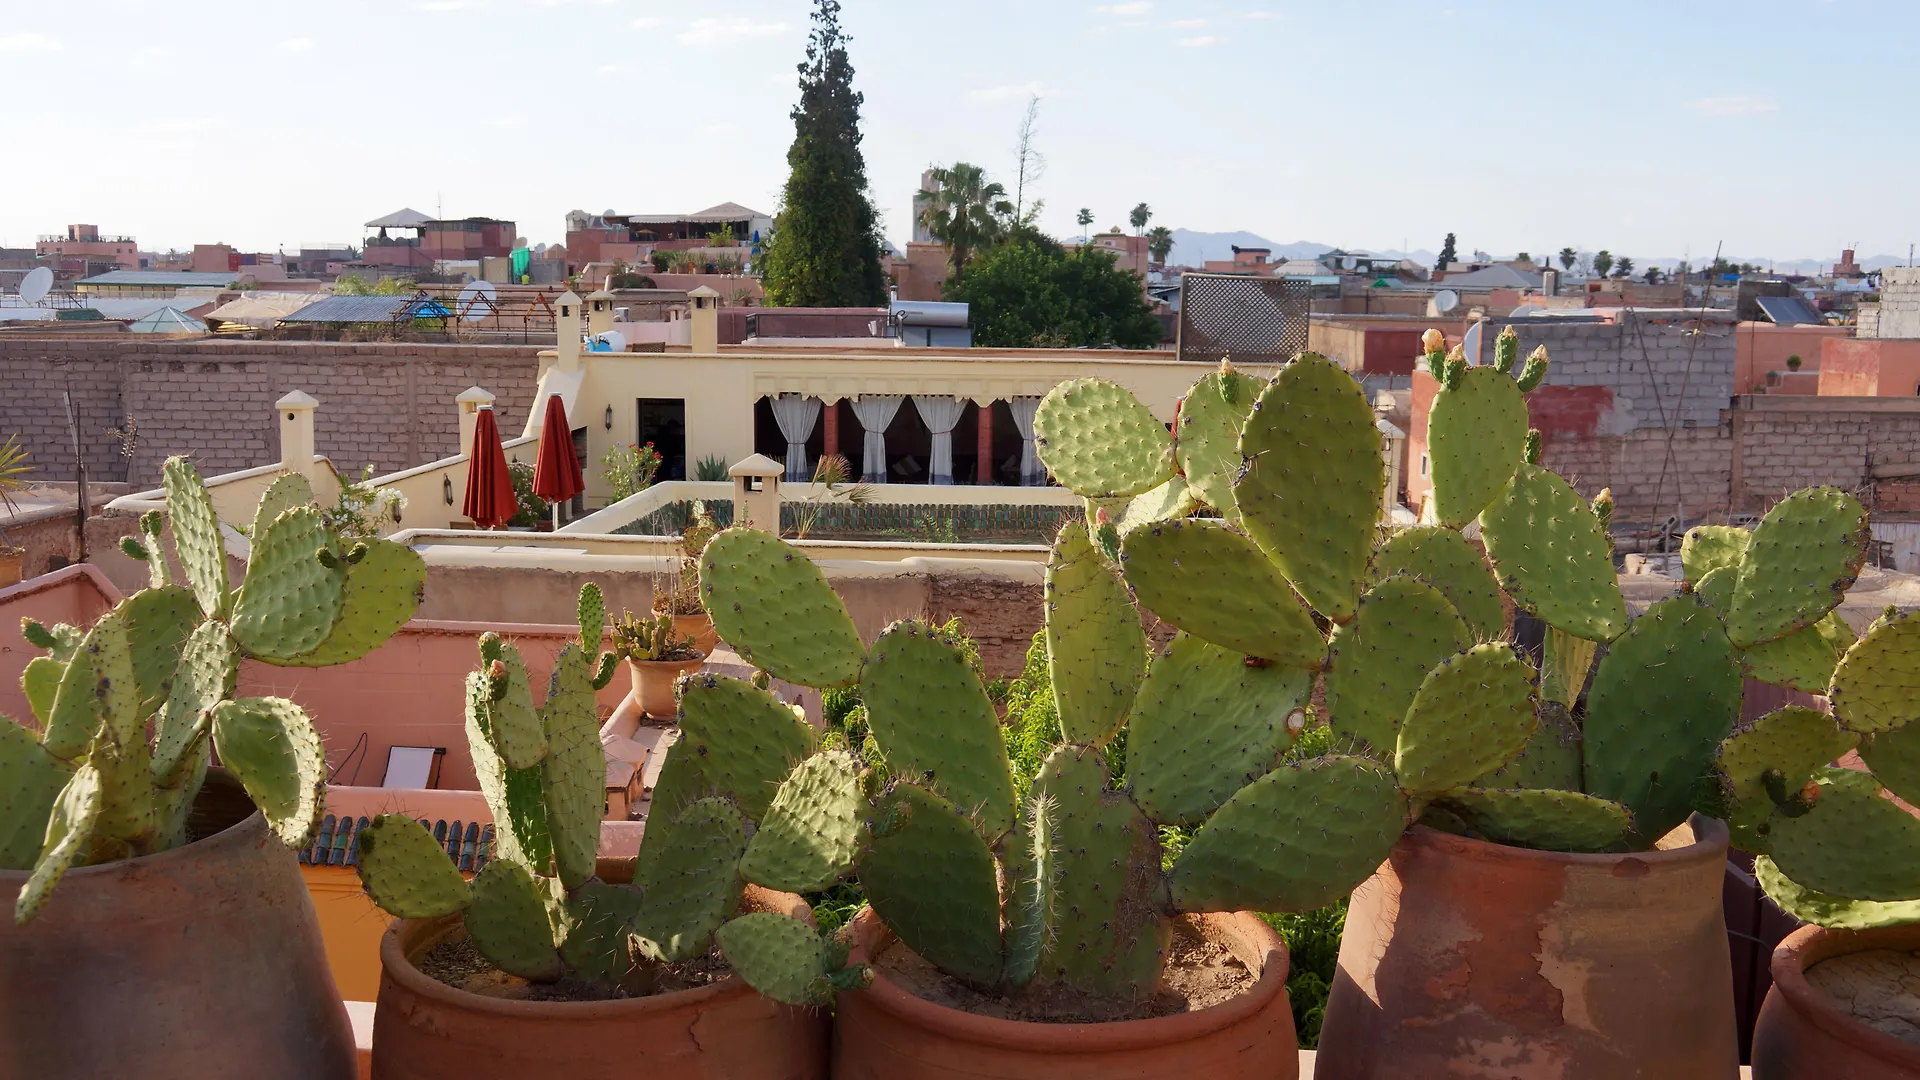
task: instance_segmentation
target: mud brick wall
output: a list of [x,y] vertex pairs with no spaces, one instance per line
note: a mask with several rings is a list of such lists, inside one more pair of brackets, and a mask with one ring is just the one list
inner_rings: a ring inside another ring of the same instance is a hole
[[[73,451],[63,394],[72,395],[81,449],[91,479],[154,486],[161,461],[172,454],[191,454],[204,475],[269,464],[278,458],[278,429],[272,403],[290,390],[304,390],[322,403],[316,413],[316,448],[345,473],[371,464],[377,472],[396,471],[455,453],[459,434],[454,396],[476,384],[496,394],[504,432],[517,435],[537,385],[537,347],[367,343],[165,342],[20,337],[0,339],[0,438],[17,433],[32,456],[37,479],[74,480]],[[123,458],[121,440],[107,433],[131,417],[139,434],[132,459]]]

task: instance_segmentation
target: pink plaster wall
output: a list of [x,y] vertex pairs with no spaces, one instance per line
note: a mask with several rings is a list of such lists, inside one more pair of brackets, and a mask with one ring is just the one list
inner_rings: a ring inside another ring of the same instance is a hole
[[1912,397],[1920,392],[1920,340],[1881,340],[1831,339],[1823,343],[1819,387],[1821,396],[1871,396]]
[[98,569],[88,564],[75,564],[0,590],[0,714],[36,727],[31,709],[20,686],[20,677],[28,662],[44,653],[26,642],[21,631],[21,618],[29,617],[49,625],[56,623],[89,626],[119,601],[121,594]]
[[1734,385],[1734,393],[1747,393],[1771,371],[1786,371],[1788,356],[1799,355],[1802,360],[1801,372],[1812,372],[1821,369],[1824,342],[1831,339],[1851,339],[1853,328],[1821,326],[1777,326],[1770,323],[1742,322],[1735,329],[1736,359]]

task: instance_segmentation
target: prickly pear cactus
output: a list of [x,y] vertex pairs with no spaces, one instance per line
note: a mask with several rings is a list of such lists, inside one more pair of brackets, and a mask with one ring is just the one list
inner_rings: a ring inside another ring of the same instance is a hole
[[[49,900],[49,892],[68,866],[157,853],[186,843],[186,822],[217,747],[223,766],[237,777],[278,838],[296,848],[309,840],[324,805],[326,762],[321,738],[298,703],[282,698],[233,698],[235,674],[244,658],[282,665],[319,666],[355,659],[381,644],[413,615],[424,583],[424,566],[417,553],[385,540],[358,541],[333,535],[323,524],[304,479],[280,478],[262,496],[246,546],[235,532],[233,552],[247,551],[247,575],[230,591],[227,539],[203,482],[186,458],[171,458],[162,467],[168,519],[151,512],[123,549],[148,564],[153,587],[134,593],[90,628],[27,625],[26,639],[49,653],[29,663],[21,683],[40,725],[37,735],[8,721],[0,743],[0,800],[10,807],[7,830],[0,834],[0,868],[33,870],[32,882],[15,900],[15,920],[25,922]],[[163,541],[169,532],[188,584],[174,585]]]

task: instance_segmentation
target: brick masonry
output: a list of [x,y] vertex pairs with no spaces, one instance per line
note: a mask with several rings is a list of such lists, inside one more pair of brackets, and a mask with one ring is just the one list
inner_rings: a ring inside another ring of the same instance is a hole
[[[366,343],[164,342],[19,338],[0,339],[0,438],[18,432],[41,479],[73,480],[73,451],[62,393],[70,390],[89,478],[150,486],[157,483],[159,464],[171,454],[192,454],[203,474],[230,471],[271,463],[279,453],[273,402],[290,390],[304,390],[322,402],[316,414],[316,448],[344,472],[371,464],[377,472],[394,471],[453,454],[459,437],[454,396],[476,384],[497,395],[504,432],[517,435],[537,384],[537,347]],[[121,457],[121,441],[107,432],[132,416],[139,436],[132,461]]]

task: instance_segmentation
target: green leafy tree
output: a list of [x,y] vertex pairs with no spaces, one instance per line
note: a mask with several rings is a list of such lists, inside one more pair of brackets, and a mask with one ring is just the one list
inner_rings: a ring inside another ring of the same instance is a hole
[[968,263],[975,253],[997,242],[1004,236],[1015,213],[1014,204],[1006,199],[1003,184],[987,181],[983,168],[964,162],[957,162],[952,166],[930,170],[935,186],[921,207],[920,222],[934,239],[948,246],[952,268],[951,281],[961,282]]
[[1016,228],[1010,237],[975,260],[964,282],[950,281],[944,291],[947,299],[970,304],[975,344],[983,346],[1068,348],[1111,344],[1132,349],[1157,345],[1162,331],[1145,300],[1138,274],[1118,268],[1113,254],[1086,245],[1069,252],[1051,238],[1029,228]]
[[846,48],[849,39],[839,25],[839,0],[816,0],[805,61],[798,66],[801,97],[792,114],[796,134],[788,153],[790,172],[776,226],[763,256],[764,286],[771,304],[789,306],[874,306],[885,302],[886,293],[879,219],[869,196],[858,122],[863,96],[852,88],[853,69]]
[[1663,276],[1661,271],[1656,267],[1648,267],[1643,276],[1646,283],[1650,285],[1655,285],[1660,284]]
[[1622,256],[1617,259],[1614,265],[1613,276],[1620,279],[1626,279],[1630,278],[1634,269],[1634,261],[1629,257]]
[[1515,261],[1529,264],[1533,261],[1529,252],[1522,251],[1517,254]]
[[1572,247],[1563,247],[1556,257],[1565,271],[1570,271],[1578,260],[1578,252]]
[[1091,225],[1095,219],[1091,209],[1082,207],[1076,215],[1076,222],[1081,227],[1083,238],[1087,236]]
[[1165,226],[1155,226],[1146,233],[1149,243],[1149,253],[1154,263],[1165,264],[1174,246],[1174,239],[1172,230]]
[[1454,233],[1450,232],[1446,234],[1442,249],[1436,260],[1435,270],[1443,270],[1457,259],[1457,250],[1456,237]]
[[1152,215],[1152,211],[1147,203],[1141,202],[1134,207],[1130,213],[1129,220],[1137,235],[1142,235]]
[[1605,248],[1594,253],[1591,262],[1595,277],[1606,277],[1614,262],[1613,256]]

